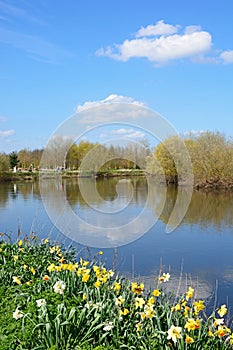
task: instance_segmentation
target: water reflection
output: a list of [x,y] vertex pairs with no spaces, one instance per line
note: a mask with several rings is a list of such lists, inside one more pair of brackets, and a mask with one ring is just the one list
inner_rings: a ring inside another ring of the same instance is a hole
[[[210,192],[194,191],[192,197],[188,210],[182,222],[191,225],[200,225],[205,228],[211,225],[219,229],[226,224],[229,228],[233,226],[233,192]],[[78,180],[74,179],[66,179],[57,183],[48,180],[46,183],[46,189],[52,195],[55,191],[59,187],[70,206],[75,210],[78,208],[83,210],[89,208],[90,204],[96,209],[105,202],[105,205],[111,206],[119,195],[117,191],[118,178],[108,179],[100,179],[96,181],[92,179],[82,179],[82,186],[85,190],[86,197],[88,198],[88,204],[80,191]],[[121,184],[121,193],[120,197],[122,201],[131,207],[133,206],[135,210],[144,206],[147,199],[148,201],[147,209],[151,211],[156,216],[160,215],[160,220],[167,224],[177,198],[177,189],[172,186],[165,190],[163,186],[159,185],[155,182],[152,187],[152,194],[148,199],[148,184],[145,178],[136,178],[127,179],[134,189],[132,194],[127,182]],[[32,197],[39,199],[41,198],[39,182],[35,181],[33,182],[0,183],[0,207],[3,208],[9,204],[9,199],[16,200],[18,196],[26,201]],[[180,210],[182,214],[182,203],[186,202],[183,199],[188,195],[185,186],[181,191],[181,200],[179,204]],[[164,195],[166,191],[166,202],[161,213],[161,208],[160,203],[164,201]],[[53,199],[54,206],[58,205],[56,198]]]

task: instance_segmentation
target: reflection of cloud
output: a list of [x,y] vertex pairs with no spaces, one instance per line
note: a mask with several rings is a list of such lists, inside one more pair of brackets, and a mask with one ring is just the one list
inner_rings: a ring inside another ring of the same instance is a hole
[[[155,24],[149,25],[138,30],[133,39],[127,39],[121,44],[115,44],[106,48],[101,48],[96,52],[97,56],[106,56],[121,61],[127,61],[131,58],[145,58],[150,61],[159,64],[165,63],[174,60],[186,58],[194,58],[210,52],[212,44],[212,38],[210,33],[204,30],[199,26],[191,25],[184,28],[184,32],[179,33],[181,26],[177,25],[175,26],[165,23],[162,19]],[[222,54],[221,57],[226,63],[232,63],[233,61],[231,51],[227,51],[230,53]],[[207,62],[204,60],[198,62],[202,63],[210,63],[209,58]]]
[[[211,297],[213,293],[213,287],[211,283],[196,276],[189,276],[188,279],[186,275],[180,276],[178,271],[176,276],[174,271],[170,273],[171,275],[170,281],[163,284],[168,292],[174,292],[177,297],[183,294],[187,291],[190,285],[195,291],[195,299],[203,299],[205,300]],[[157,279],[159,275],[159,267],[152,275],[146,276],[139,276],[144,282],[147,289],[157,288]]]

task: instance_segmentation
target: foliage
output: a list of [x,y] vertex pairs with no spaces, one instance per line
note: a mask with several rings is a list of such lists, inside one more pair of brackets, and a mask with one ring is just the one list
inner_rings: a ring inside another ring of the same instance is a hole
[[190,286],[187,292],[177,299],[171,294],[167,293],[164,286],[170,277],[169,273],[164,273],[159,276],[157,289],[150,291],[145,291],[144,284],[140,281],[131,281],[114,274],[113,270],[108,270],[102,260],[102,252],[98,253],[92,260],[88,261],[76,255],[74,251],[67,251],[46,239],[39,243],[34,236],[12,244],[2,241],[0,245],[0,275],[2,283],[0,289],[1,299],[0,332],[1,350],[25,349],[75,350],[132,349],[166,349],[231,349],[233,342],[233,336],[230,329],[225,325],[227,310],[224,304],[206,319],[204,311],[205,307],[204,301],[195,299],[195,292]]
[[[232,140],[228,140],[225,136],[219,133],[206,132],[201,134],[198,136],[194,136],[191,134],[183,140],[184,144],[188,150],[191,160],[194,174],[195,184],[202,183],[218,183],[220,182],[233,183],[233,145]],[[176,166],[174,162],[174,155],[176,159],[179,155],[179,150],[176,137],[170,137],[158,145],[155,149],[153,157],[152,156],[147,158],[147,171],[156,174],[164,174],[168,180],[171,178],[176,179],[178,174]]]
[[9,159],[9,164],[11,169],[12,169],[16,166],[18,165],[19,161],[18,156],[16,152],[12,152],[11,154],[10,152]]

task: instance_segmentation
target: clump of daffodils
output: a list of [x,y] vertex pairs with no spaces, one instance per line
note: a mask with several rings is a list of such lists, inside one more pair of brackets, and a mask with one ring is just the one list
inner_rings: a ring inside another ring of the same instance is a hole
[[[18,326],[22,321],[21,330],[28,326],[35,334],[25,348],[33,348],[37,347],[46,348],[48,343],[51,348],[59,342],[60,350],[66,348],[67,344],[74,349],[86,342],[93,343],[97,346],[103,345],[110,348],[117,348],[124,347],[133,348],[154,349],[228,349],[233,348],[233,336],[231,325],[227,322],[229,318],[229,312],[226,304],[220,305],[210,316],[206,316],[206,302],[201,299],[196,299],[196,290],[190,285],[183,294],[176,298],[166,292],[166,285],[172,277],[169,272],[163,272],[156,279],[155,289],[147,290],[143,282],[139,280],[130,280],[117,275],[112,269],[108,269],[100,260],[69,259],[60,246],[56,244],[50,245],[47,239],[42,242],[42,252],[47,254],[43,259],[43,265],[37,259],[36,249],[33,258],[29,258],[31,247],[27,252],[27,244],[22,240],[12,247],[0,243],[0,261],[4,262],[4,267],[1,271],[3,278],[6,273],[7,258],[12,267],[8,275],[5,275],[5,280],[18,297],[13,299],[10,311],[10,319]],[[100,251],[96,256],[100,258],[104,252]],[[41,342],[36,344],[36,339]]]

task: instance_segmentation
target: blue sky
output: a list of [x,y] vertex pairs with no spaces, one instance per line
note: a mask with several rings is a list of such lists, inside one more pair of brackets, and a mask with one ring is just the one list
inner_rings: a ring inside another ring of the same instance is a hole
[[[111,94],[114,101],[137,101],[157,112],[168,120],[178,132],[183,133],[193,130],[197,132],[201,130],[219,131],[233,137],[233,33],[232,29],[233,17],[233,0],[198,0],[192,1],[174,0],[126,0],[111,1],[101,0],[58,0],[54,1],[44,0],[0,0],[0,152],[8,152],[25,148],[33,149],[43,147],[56,128],[79,109],[91,102],[98,105],[99,101],[105,102]],[[130,138],[137,131],[129,127]],[[125,130],[119,126],[119,130],[126,134]],[[100,140],[105,133],[101,131]]]

